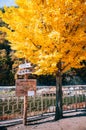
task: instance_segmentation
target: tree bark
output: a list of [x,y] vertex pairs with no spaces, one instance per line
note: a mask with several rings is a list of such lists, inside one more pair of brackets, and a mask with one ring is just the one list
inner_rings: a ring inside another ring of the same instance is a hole
[[59,61],[58,65],[57,63],[58,70],[56,74],[56,108],[55,117],[55,121],[61,119],[63,116],[62,103],[62,80],[61,67],[61,61]]

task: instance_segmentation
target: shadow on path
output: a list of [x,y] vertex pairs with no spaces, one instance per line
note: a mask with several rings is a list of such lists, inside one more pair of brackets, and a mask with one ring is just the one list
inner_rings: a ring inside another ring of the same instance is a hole
[[48,121],[48,119],[39,121],[34,121],[36,122],[32,121],[34,122],[28,122],[27,125],[36,125],[45,123],[54,122],[54,117],[53,119],[49,119]]
[[[86,110],[79,110],[72,112],[73,111],[67,112],[65,113],[62,119],[69,118],[81,117],[86,116]],[[54,117],[53,115],[51,119],[47,118],[46,119],[46,120],[37,121],[33,122],[35,121],[30,122],[28,121],[27,125],[37,125],[45,123],[49,123],[52,122],[50,123],[55,122]]]
[[[67,113],[64,115],[63,119],[66,118],[70,118],[79,117],[86,116],[86,110],[78,110],[74,112],[76,113],[75,114],[71,114],[71,115]],[[70,113],[72,113],[71,111]],[[77,113],[78,112],[80,113]],[[66,114],[67,114],[67,115],[66,116]]]
[[3,126],[4,127],[0,127],[0,130],[7,130],[7,128]]

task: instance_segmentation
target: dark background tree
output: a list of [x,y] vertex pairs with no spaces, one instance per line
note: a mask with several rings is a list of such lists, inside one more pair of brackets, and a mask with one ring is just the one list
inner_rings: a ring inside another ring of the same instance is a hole
[[9,54],[10,54],[10,48],[8,44],[7,43],[3,43],[1,44],[0,45],[0,84],[1,86],[8,85],[14,85],[14,76],[12,72],[12,67],[13,61],[12,63],[11,58]]
[[[10,85],[14,85],[14,76],[12,72],[12,67],[13,61],[11,59],[10,54],[11,50],[9,44],[9,43],[6,39],[5,41],[5,37],[6,33],[2,33],[0,30],[0,84],[1,86]],[[5,26],[5,24],[0,18],[0,26]]]

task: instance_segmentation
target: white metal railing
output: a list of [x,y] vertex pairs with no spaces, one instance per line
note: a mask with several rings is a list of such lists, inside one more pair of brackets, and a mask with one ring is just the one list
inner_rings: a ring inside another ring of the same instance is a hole
[[[28,116],[30,116],[46,113],[51,112],[55,112],[56,95],[55,90],[55,86],[52,86],[48,88],[51,88],[46,90],[48,91],[44,91],[44,88],[39,94],[38,92],[36,96],[29,96],[28,99]],[[85,108],[86,110],[86,85],[70,85],[72,86],[67,86],[63,87],[63,110],[76,110],[81,108]],[[23,116],[23,97],[16,97],[15,94],[15,90],[14,92],[14,96],[12,93],[11,96],[7,93],[4,93],[4,95],[0,96],[0,119],[3,120],[14,118],[19,118]],[[41,90],[43,89],[39,89],[37,91]],[[52,90],[54,91],[51,91]]]

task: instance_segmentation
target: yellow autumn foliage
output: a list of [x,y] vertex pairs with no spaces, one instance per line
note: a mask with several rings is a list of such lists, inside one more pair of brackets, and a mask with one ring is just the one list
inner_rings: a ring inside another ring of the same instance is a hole
[[17,8],[13,7],[9,7],[9,8],[5,7],[5,13],[0,12],[0,16],[3,20],[5,22],[8,24],[8,27],[1,28],[0,27],[1,31],[5,31],[7,34],[6,39],[10,41],[12,49],[16,51],[16,55],[21,58],[25,58],[29,60],[31,62],[36,65],[35,72],[35,73],[40,74],[51,74],[56,73],[58,69],[57,65],[61,60],[62,64],[62,72],[66,71],[72,67],[78,68],[82,67],[80,63],[82,60],[86,60],[86,1],[84,0],[16,0],[16,2],[18,6]]

